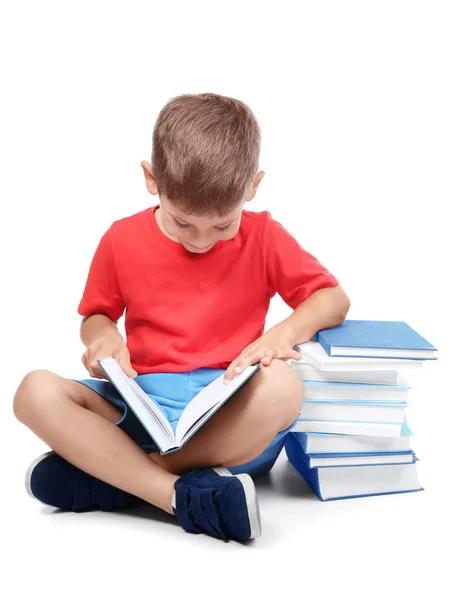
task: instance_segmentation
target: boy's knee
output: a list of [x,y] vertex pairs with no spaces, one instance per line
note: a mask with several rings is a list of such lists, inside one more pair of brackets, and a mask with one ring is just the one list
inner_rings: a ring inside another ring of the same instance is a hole
[[303,382],[297,374],[288,363],[278,359],[274,359],[269,366],[262,368],[265,374],[270,413],[274,415],[279,424],[279,431],[285,429],[293,423],[300,413],[302,409],[304,394],[304,387]]
[[53,374],[50,370],[38,369],[28,373],[23,379],[16,391],[13,400],[13,411],[15,416],[18,420],[23,422],[33,409],[41,403],[42,394],[43,390],[48,390],[49,384]]

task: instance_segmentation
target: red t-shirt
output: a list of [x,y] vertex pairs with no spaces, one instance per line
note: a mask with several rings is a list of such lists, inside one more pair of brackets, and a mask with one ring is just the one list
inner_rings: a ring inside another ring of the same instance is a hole
[[273,219],[268,211],[256,212],[243,210],[240,227],[233,239],[218,242],[205,254],[190,253],[182,245],[166,236],[156,222],[154,213],[158,205],[113,222],[101,239],[92,260],[83,296],[77,312],[84,316],[94,313],[104,313],[116,322],[125,313],[126,340],[133,368],[140,374],[159,372],[187,372],[201,367],[225,369],[249,345],[264,333],[265,321],[271,299],[277,292],[293,310],[317,289],[338,285],[338,280],[298,243],[281,224]]

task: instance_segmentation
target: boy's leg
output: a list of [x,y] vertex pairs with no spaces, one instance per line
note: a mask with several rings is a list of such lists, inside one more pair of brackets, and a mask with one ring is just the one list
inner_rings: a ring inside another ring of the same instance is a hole
[[58,454],[75,466],[95,477],[144,500],[172,514],[171,500],[174,492],[174,484],[178,477],[151,461],[146,453],[123,431],[114,424],[121,418],[120,412],[95,392],[82,384],[67,379],[47,370],[36,370],[26,375],[16,391],[14,398],[14,413],[17,419],[26,425]]
[[148,454],[152,461],[173,473],[178,474],[200,467],[207,467],[215,465],[232,466],[241,465],[254,459],[266,449],[278,433],[291,425],[297,417],[302,408],[304,390],[302,381],[292,368],[285,362],[279,359],[274,359],[269,366],[261,367],[178,452],[162,456],[158,453]]

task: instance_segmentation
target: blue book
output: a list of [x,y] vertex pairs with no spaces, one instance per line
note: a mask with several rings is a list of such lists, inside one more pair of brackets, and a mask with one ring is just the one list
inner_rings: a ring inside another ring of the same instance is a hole
[[223,383],[224,373],[201,390],[187,405],[182,412],[176,424],[170,422],[158,403],[157,399],[153,398],[142,389],[135,380],[125,373],[115,358],[108,357],[97,361],[108,378],[157,445],[162,455],[179,450],[222,405],[251,377],[255,374],[260,367],[260,363],[247,367],[238,375],[227,384]]
[[345,320],[342,324],[336,327],[322,330],[316,334],[315,338],[329,356],[364,358],[362,357],[375,358],[426,360],[436,360],[434,353],[437,349],[429,342],[403,321],[395,321]]
[[286,437],[285,446],[286,453],[289,461],[304,480],[322,501],[333,500],[398,493],[419,491],[423,490],[419,482],[415,461],[407,464],[385,464],[366,466],[346,466],[319,468],[310,468],[302,457],[302,448],[294,434],[290,432]]
[[367,466],[383,464],[406,464],[415,462],[419,460],[413,451],[399,452],[366,452],[344,453],[317,453],[309,454],[305,452],[298,436],[294,436],[300,447],[299,456],[310,469],[315,468],[337,467],[344,466],[359,466],[357,465]]
[[411,440],[412,432],[405,421],[402,428],[400,436],[396,437],[361,435],[338,434],[310,432],[293,432],[306,454],[321,454],[332,453],[347,454],[354,453],[411,452]]
[[346,466],[368,466],[386,464],[410,464],[419,460],[413,452],[395,453],[369,453],[341,454],[322,454],[308,455],[302,452],[301,457],[310,469],[315,468],[337,467]]

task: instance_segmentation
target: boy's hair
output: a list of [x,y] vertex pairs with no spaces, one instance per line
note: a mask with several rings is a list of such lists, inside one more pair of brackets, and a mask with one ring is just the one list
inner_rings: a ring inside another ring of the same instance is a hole
[[212,93],[185,94],[172,98],[160,111],[153,132],[153,144],[151,161],[159,192],[163,194],[184,213],[211,217],[228,215],[243,201],[258,169],[261,137],[260,127],[251,109],[240,100]]

